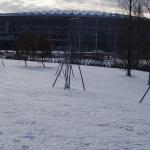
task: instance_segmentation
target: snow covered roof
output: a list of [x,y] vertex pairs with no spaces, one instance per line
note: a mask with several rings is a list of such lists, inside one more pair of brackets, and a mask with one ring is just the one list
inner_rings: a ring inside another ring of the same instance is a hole
[[77,10],[52,10],[48,11],[44,11],[28,12],[12,13],[1,13],[0,16],[44,16],[42,15],[47,16],[53,16],[51,15],[60,16],[67,16],[71,15],[82,16],[92,16],[107,17],[115,17],[120,16],[118,17],[122,17],[125,15],[122,15],[114,13],[101,12],[97,11],[93,11]]

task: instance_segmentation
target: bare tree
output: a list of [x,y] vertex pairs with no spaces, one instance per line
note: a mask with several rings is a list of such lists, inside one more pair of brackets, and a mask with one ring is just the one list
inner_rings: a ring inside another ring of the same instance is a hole
[[49,36],[45,35],[42,34],[38,36],[37,41],[37,50],[41,52],[40,56],[42,59],[42,63],[44,68],[45,67],[44,62],[44,57],[50,57],[51,53],[51,46],[49,40],[48,42],[48,37]]
[[[143,3],[142,3],[146,11],[146,12],[150,14],[150,0],[143,0]],[[150,85],[150,65],[149,68],[149,74],[148,85]]]
[[22,34],[16,39],[16,50],[19,51],[20,51],[21,55],[23,58],[25,62],[25,66],[27,66],[27,62],[28,58],[32,51],[33,54],[36,48],[35,44],[36,42],[36,37],[33,33],[29,32],[27,32]]
[[148,12],[150,13],[150,0],[143,0],[143,5]]
[[132,34],[133,28],[133,24],[132,20],[133,16],[137,16],[140,17],[142,16],[144,11],[143,6],[143,1],[141,0],[119,0],[119,4],[124,11],[125,9],[125,11],[128,16],[128,42],[127,57],[127,75],[130,76],[131,76],[131,71],[132,65],[131,61],[132,55],[132,42],[133,32]]

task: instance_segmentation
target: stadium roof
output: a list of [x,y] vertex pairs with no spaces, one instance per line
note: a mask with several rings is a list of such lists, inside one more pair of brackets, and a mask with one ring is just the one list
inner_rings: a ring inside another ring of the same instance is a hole
[[28,12],[12,13],[1,13],[0,16],[44,16],[42,15],[47,16],[53,16],[51,15],[58,16],[67,16],[71,15],[80,16],[92,16],[107,17],[115,17],[119,16],[120,17],[124,17],[124,15],[122,15],[114,13],[101,12],[97,11],[89,11],[73,10],[51,10],[49,11],[42,11],[32,12]]

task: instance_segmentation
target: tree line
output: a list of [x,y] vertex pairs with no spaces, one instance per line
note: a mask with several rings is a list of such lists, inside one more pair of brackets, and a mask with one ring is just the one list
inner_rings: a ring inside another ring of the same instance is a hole
[[14,43],[14,48],[16,51],[16,58],[19,59],[24,59],[25,63],[25,66],[27,66],[27,61],[28,59],[32,59],[34,61],[41,61],[44,67],[45,67],[44,62],[44,58],[51,57],[51,52],[53,48],[52,43],[49,41],[48,36],[49,35],[43,34],[39,34],[30,32],[26,32],[17,37]]
[[[132,63],[132,59],[133,57],[132,52],[133,38],[133,31],[135,27],[135,25],[133,23],[133,18],[136,17],[137,17],[139,23],[144,16],[145,15],[149,13],[150,13],[150,0],[119,0],[119,4],[121,8],[121,9],[125,10],[126,14],[129,16],[128,19],[128,40],[127,57],[127,75],[130,76],[131,76],[131,69],[133,64]],[[141,38],[140,39],[141,50],[137,52],[139,53],[140,51],[140,55],[142,55],[144,55],[144,47],[144,46],[146,46],[141,44],[146,43],[142,41],[147,39],[145,38],[143,39]],[[142,35],[144,28],[143,24],[142,26],[142,30],[140,30],[139,31],[139,37],[140,37],[144,37]],[[148,62],[149,60],[150,59],[148,55]],[[150,73],[150,69],[149,67],[149,71]],[[136,57],[140,56],[139,55],[137,56]]]

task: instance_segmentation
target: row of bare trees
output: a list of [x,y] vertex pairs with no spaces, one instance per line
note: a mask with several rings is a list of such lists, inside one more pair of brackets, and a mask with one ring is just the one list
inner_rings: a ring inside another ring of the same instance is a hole
[[[27,66],[27,60],[30,58],[35,61],[35,60],[38,61],[39,59],[40,58],[43,65],[45,68],[44,62],[44,58],[46,57],[50,57],[51,55],[52,45],[50,41],[48,40],[48,36],[44,34],[40,34],[29,32],[28,32],[21,34],[15,41],[14,48],[15,46],[16,52],[16,57],[24,59],[25,63],[25,66]],[[39,58],[38,59],[38,60],[35,59]]]

